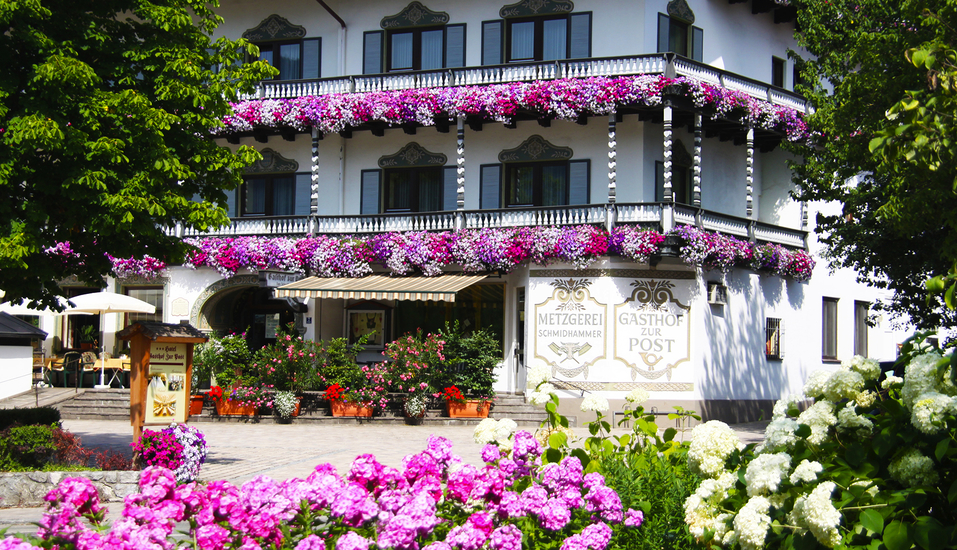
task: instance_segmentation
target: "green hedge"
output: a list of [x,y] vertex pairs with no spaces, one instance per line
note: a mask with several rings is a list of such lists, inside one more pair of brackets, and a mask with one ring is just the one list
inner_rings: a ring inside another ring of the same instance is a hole
[[5,430],[15,424],[26,426],[33,425],[46,425],[59,424],[61,418],[58,410],[52,407],[38,407],[36,408],[28,408],[0,409],[0,430]]

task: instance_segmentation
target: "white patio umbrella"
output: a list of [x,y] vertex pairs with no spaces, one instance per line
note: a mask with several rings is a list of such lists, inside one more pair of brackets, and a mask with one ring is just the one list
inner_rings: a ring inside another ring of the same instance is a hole
[[[108,313],[146,313],[151,314],[155,313],[155,306],[143,301],[126,295],[109,292],[94,292],[70,298],[73,307],[64,313],[69,314],[97,314],[102,315]],[[102,352],[100,356],[101,366],[100,383],[99,387],[105,387],[105,358]],[[105,329],[101,329],[101,343],[105,341]],[[103,322],[102,316],[100,322],[102,328]]]

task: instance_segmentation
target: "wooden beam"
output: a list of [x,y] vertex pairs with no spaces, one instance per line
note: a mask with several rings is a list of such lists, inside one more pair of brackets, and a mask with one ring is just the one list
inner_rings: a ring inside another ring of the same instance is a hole
[[411,124],[404,124],[403,123],[402,128],[405,134],[410,135],[416,135],[416,126],[415,126]]
[[469,126],[472,131],[478,132],[482,131],[483,126],[483,122],[479,119],[469,119],[467,122]]
[[504,127],[508,129],[516,129],[517,127],[517,120],[513,117],[512,119],[505,123],[504,122]]
[[229,134],[231,135],[226,136],[226,141],[231,144],[238,145],[240,142],[240,138],[238,135],[234,134]]
[[541,118],[537,119],[537,121],[540,127],[549,128],[551,125],[551,119],[549,118]]
[[450,124],[446,121],[440,121],[436,120],[435,126],[438,133],[450,133]]
[[253,136],[256,142],[263,143],[268,143],[268,135],[265,130],[257,129],[253,131]]
[[379,126],[375,126],[371,128],[371,133],[375,136],[379,137],[383,137],[384,135],[384,127]]
[[576,123],[583,126],[588,124],[588,116],[586,115],[581,115],[576,119]]
[[343,137],[343,138],[350,139],[352,138],[352,130],[350,129],[345,129],[341,131],[340,130],[339,135]]
[[286,141],[294,142],[296,139],[296,131],[292,129],[288,128],[283,128],[280,132],[281,137]]

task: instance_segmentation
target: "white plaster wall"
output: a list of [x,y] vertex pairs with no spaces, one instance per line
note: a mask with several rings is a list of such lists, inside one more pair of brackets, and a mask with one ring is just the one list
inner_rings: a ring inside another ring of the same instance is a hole
[[790,193],[793,188],[791,180],[792,173],[787,166],[788,161],[793,160],[793,156],[779,147],[768,153],[756,153],[756,158],[759,162],[760,170],[755,169],[756,175],[755,180],[760,182],[760,194],[757,198],[759,220],[784,227],[800,230],[802,222],[801,207],[799,202],[790,197]]
[[0,399],[2,399],[28,391],[32,386],[32,346],[0,346]]
[[[798,48],[793,38],[794,23],[774,24],[772,13],[752,15],[748,4],[730,5],[725,0],[699,0],[689,3],[696,16],[695,25],[704,29],[704,62],[762,81],[770,81],[772,55],[785,59],[788,48]],[[592,11],[592,56],[606,57],[655,53],[657,49],[657,13],[667,13],[667,0],[650,0],[642,2],[579,0],[575,3],[575,12]],[[257,25],[270,14],[279,14],[294,24],[304,26],[308,37],[322,37],[322,77],[340,76],[337,70],[339,51],[340,25],[316,2],[308,0],[281,0],[265,3],[248,0],[224,0],[219,11],[226,21],[217,31],[217,36],[239,37],[244,31]],[[375,2],[356,2],[329,0],[328,5],[346,21],[345,42],[346,74],[362,74],[363,32],[381,30],[380,22],[383,17],[396,14],[408,5],[408,0],[386,0]],[[448,12],[451,24],[466,23],[466,65],[473,66],[481,65],[481,21],[499,19],[499,8],[511,2],[463,2],[452,0],[431,0],[423,3],[431,10]],[[792,63],[788,60],[786,87],[792,88],[791,75]]]

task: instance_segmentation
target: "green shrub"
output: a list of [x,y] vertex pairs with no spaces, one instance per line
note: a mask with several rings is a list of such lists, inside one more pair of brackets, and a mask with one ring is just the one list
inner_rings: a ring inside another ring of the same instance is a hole
[[335,338],[321,344],[318,351],[321,360],[317,374],[317,387],[326,388],[336,383],[345,388],[356,388],[364,382],[365,378],[356,361],[358,354],[363,351],[371,332],[360,337],[355,344],[350,345],[347,338]]
[[54,440],[54,432],[55,426],[30,425],[26,426],[13,426],[0,432],[0,470],[6,471],[28,469],[39,469],[52,460],[57,450]]
[[218,337],[212,337],[206,342],[196,346],[194,357],[194,380],[198,382],[214,377],[217,385],[227,388],[231,386],[236,379],[242,375],[242,370],[248,366],[252,357],[245,338],[245,333]]
[[466,334],[457,321],[453,324],[447,323],[438,333],[444,342],[445,369],[436,370],[431,385],[438,390],[454,385],[467,397],[490,397],[494,394],[493,387],[495,379],[494,370],[502,359],[501,344],[489,331],[481,328]]
[[46,425],[59,424],[61,418],[58,410],[52,407],[38,407],[36,408],[28,408],[0,409],[0,430],[5,430],[15,424],[23,426],[32,425]]
[[294,323],[290,323],[277,337],[276,342],[265,346],[255,353],[248,368],[244,372],[244,382],[250,385],[255,385],[246,374],[255,376],[259,384],[272,386],[275,390],[298,393],[314,388],[318,381],[318,365],[321,358],[320,347],[316,342],[304,340],[295,329]]
[[686,463],[687,446],[677,447],[675,452],[668,455],[660,454],[656,447],[648,446],[638,452],[630,452],[618,460],[609,460],[599,457],[599,471],[605,478],[606,484],[617,491],[625,509],[632,508],[642,510],[645,518],[640,530],[622,529],[617,533],[616,542],[620,548],[635,549],[685,549],[694,548],[696,544],[684,520],[684,501],[692,494],[698,483],[698,477],[690,472]]

